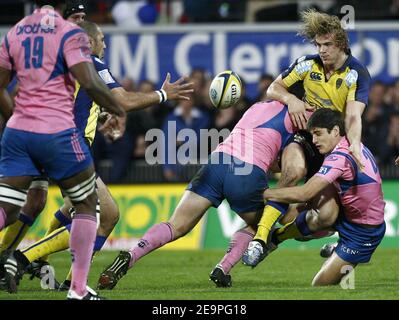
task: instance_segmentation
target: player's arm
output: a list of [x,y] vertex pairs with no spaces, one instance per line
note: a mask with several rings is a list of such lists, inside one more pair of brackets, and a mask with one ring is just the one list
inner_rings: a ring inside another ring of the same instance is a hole
[[126,115],[124,110],[119,104],[116,100],[111,92],[105,84],[98,75],[95,69],[91,63],[85,62],[81,62],[71,67],[70,70],[74,77],[76,78],[80,85],[97,104],[104,108],[110,113],[120,117],[124,117]]
[[10,117],[11,117],[13,108],[13,102],[7,90],[7,87],[10,82],[11,78],[11,71],[4,68],[0,67],[0,111],[6,122]]
[[122,108],[106,85],[99,76],[92,63],[86,62],[82,62],[70,67],[70,71],[77,80],[83,89],[85,89],[88,95],[100,106],[108,111],[112,115],[116,116],[106,122],[106,126],[112,126],[113,130],[116,131],[118,136],[122,136],[124,134],[126,122],[126,111]]
[[[155,91],[150,93],[132,92],[128,92],[121,87],[114,88],[111,91],[118,103],[123,107],[125,111],[129,111],[141,109],[154,105],[167,100],[188,100],[190,99],[187,95],[193,92],[193,83],[184,83],[187,79],[186,77],[182,77],[175,82],[170,84],[170,74],[168,73],[164,82],[161,88],[165,92],[159,93]],[[161,97],[162,94],[165,94],[165,97]]]
[[399,156],[398,156],[395,161],[395,165],[399,166]]
[[286,71],[285,71],[274,80],[267,90],[267,98],[270,99],[279,101],[288,106],[290,116],[293,123],[298,129],[306,129],[307,116],[306,111],[306,104],[288,91],[288,88],[295,84],[295,83],[304,79],[311,66],[304,61],[305,57],[303,57],[295,61]]
[[365,108],[365,104],[361,102],[355,101],[349,101],[346,106],[345,121],[345,126],[348,139],[350,143],[350,150],[354,158],[362,170],[364,166],[361,160],[361,144],[362,122],[361,117],[363,113]]
[[268,200],[279,202],[288,203],[300,203],[308,201],[314,197],[322,190],[331,183],[327,180],[317,176],[314,176],[303,185],[301,186],[290,187],[286,188],[268,189],[264,192],[264,198]]
[[371,83],[371,78],[366,68],[360,67],[352,71],[351,77],[346,77],[350,85],[347,98],[345,116],[345,126],[348,139],[350,143],[350,151],[360,169],[364,168],[361,159],[361,142],[362,124],[361,117],[368,101],[369,92]]

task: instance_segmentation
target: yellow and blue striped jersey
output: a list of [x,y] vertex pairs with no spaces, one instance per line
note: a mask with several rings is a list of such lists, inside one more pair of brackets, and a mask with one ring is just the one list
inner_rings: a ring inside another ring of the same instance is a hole
[[[98,117],[100,113],[100,107],[92,100],[84,89],[76,82],[75,97],[74,117],[75,123],[77,128],[89,143],[91,145],[94,140],[97,124]],[[94,66],[98,73],[100,77],[108,87],[111,90],[115,88],[122,87],[114,78],[109,70],[107,64],[96,56],[92,54],[92,59]]]
[[328,80],[326,79],[322,61],[318,54],[312,55],[304,56],[296,60],[287,70],[282,73],[282,78],[284,83],[288,88],[301,81],[305,93],[303,99],[307,103],[317,109],[327,107],[344,113],[346,109],[346,103],[350,101],[358,101],[367,105],[371,78],[367,69],[354,57],[350,55],[342,66],[332,74]]

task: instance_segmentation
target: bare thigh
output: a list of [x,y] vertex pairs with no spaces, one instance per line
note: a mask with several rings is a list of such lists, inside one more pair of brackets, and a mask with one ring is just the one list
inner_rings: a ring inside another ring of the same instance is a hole
[[169,220],[170,225],[172,226],[174,233],[174,239],[176,239],[183,236],[193,229],[208,209],[212,204],[209,200],[193,192],[186,190],[183,195],[176,208],[173,214]]

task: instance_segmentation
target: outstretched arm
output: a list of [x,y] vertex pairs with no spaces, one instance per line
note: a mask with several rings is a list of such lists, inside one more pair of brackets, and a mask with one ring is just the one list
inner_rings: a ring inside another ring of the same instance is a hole
[[[129,92],[125,91],[122,87],[118,87],[111,90],[111,91],[118,102],[121,104],[125,111],[129,112],[129,111],[141,109],[157,104],[161,102],[159,93],[155,91],[150,93],[134,92]],[[188,94],[193,93],[193,83],[184,83],[187,79],[186,77],[182,77],[175,82],[170,84],[170,74],[168,73],[161,88],[166,95],[164,98],[169,100],[189,100]]]
[[268,189],[264,192],[264,198],[268,200],[279,202],[288,203],[300,203],[308,201],[314,197],[322,190],[330,184],[326,179],[321,178],[317,176],[314,176],[303,185],[301,186],[290,187],[286,188]]

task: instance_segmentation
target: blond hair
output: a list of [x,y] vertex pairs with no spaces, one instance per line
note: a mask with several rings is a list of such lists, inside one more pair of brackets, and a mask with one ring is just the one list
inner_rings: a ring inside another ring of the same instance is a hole
[[329,15],[325,13],[321,13],[313,9],[309,9],[301,13],[301,20],[303,23],[299,30],[298,34],[306,38],[313,43],[315,40],[316,36],[323,36],[328,34],[332,34],[334,38],[336,45],[341,48],[344,52],[348,54],[350,53],[349,42],[348,36],[346,31],[341,27],[341,22],[337,16]]

